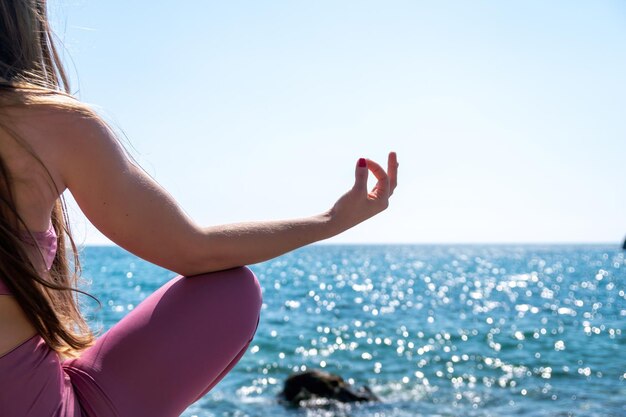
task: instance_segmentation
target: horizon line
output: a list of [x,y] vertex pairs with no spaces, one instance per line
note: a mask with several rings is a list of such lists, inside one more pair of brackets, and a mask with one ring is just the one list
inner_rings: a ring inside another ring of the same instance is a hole
[[[442,246],[446,245],[453,246],[465,246],[488,245],[500,246],[513,245],[523,246],[558,245],[584,245],[607,246],[614,245],[621,248],[623,242],[619,241],[614,242],[604,241],[548,241],[544,242],[522,241],[500,242],[481,242],[460,241],[456,242],[328,242],[316,242],[299,247],[301,248],[309,246],[397,246],[401,245],[408,246]],[[91,247],[118,247],[125,249],[114,243],[83,243],[76,246]]]

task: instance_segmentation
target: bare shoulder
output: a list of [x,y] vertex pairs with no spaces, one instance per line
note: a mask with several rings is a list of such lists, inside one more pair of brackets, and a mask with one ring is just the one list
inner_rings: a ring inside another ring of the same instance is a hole
[[61,96],[53,100],[49,99],[44,102],[31,104],[26,107],[9,109],[9,120],[21,131],[25,130],[32,134],[27,136],[35,146],[38,142],[49,143],[54,146],[66,146],[83,138],[102,134],[106,128],[106,124],[98,114],[87,105],[75,100]]
[[53,99],[49,98],[45,101],[32,103],[27,106],[10,108],[6,112],[9,123],[21,133],[28,133],[25,138],[34,146],[44,146],[49,143],[50,147],[69,146],[87,137],[97,137],[107,133],[107,125],[98,114],[87,105],[71,98],[60,96]]
[[2,108],[2,128],[13,136],[18,136],[22,143],[31,147],[35,151],[42,150],[44,154],[49,154],[49,151],[74,144],[82,138],[100,134],[106,126],[101,118],[88,106],[76,100],[62,96],[52,98],[48,97],[45,101],[28,103],[27,105],[6,107]]
[[70,97],[60,95],[30,104],[26,107],[12,108],[6,111],[9,121],[9,127],[46,166],[58,182],[61,190],[65,189],[73,176],[87,165],[107,161],[116,160],[110,156],[119,156],[124,152],[113,132],[106,122],[92,109],[87,105]]

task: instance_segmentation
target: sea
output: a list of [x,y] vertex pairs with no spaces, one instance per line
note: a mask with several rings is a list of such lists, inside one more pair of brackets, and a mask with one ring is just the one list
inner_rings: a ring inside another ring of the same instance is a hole
[[[616,245],[315,245],[300,249],[274,259],[250,267],[261,283],[264,300],[256,336],[238,364],[214,389],[184,412],[183,417],[314,417],[515,416],[626,416],[626,254]],[[176,276],[117,247],[86,246],[82,251],[84,288],[101,301],[101,309],[86,299],[83,304],[91,326],[106,331],[161,285]],[[346,404],[327,402],[304,408],[288,407],[276,399],[290,373],[313,369],[337,374],[356,387],[367,385],[382,401],[378,402]]]

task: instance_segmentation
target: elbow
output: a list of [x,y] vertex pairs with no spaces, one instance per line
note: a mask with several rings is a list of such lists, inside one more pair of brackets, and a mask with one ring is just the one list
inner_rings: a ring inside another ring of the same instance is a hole
[[246,265],[245,260],[241,256],[237,256],[237,252],[232,250],[228,243],[221,239],[219,234],[209,234],[205,229],[197,229],[195,233],[178,241],[178,245],[172,245],[177,255],[169,258],[174,264],[169,269],[183,276],[189,276],[225,270]]
[[185,257],[181,256],[171,270],[176,273],[185,276],[191,276],[225,270],[245,265],[243,263],[239,263],[234,260],[218,254],[205,252],[201,253],[194,253],[188,251]]

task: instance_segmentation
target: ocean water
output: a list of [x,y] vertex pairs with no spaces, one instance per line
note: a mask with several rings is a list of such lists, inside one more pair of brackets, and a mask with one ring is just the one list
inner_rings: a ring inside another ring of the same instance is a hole
[[[624,252],[616,246],[588,245],[508,246],[504,245],[412,246],[339,246],[314,245],[251,267],[263,287],[264,303],[256,336],[242,360],[212,391],[182,414],[186,417],[251,416],[293,417],[328,416],[376,417],[391,416],[626,416],[626,264]],[[116,247],[86,247],[82,254],[84,275],[91,283],[83,287],[101,300],[103,307],[96,311],[87,303],[90,325],[107,330],[153,291],[174,275],[147,263]],[[357,386],[367,384],[383,402],[349,405],[329,404],[313,409],[284,408],[275,398],[290,372],[314,368],[336,373]]]

